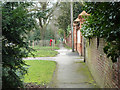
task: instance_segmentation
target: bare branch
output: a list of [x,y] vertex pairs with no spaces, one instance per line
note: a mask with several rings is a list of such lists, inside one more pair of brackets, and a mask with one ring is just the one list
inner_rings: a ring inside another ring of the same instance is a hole
[[51,11],[46,17],[47,18],[50,16],[58,5],[58,1],[53,7]]
[[41,17],[40,19],[39,17],[39,24],[41,28],[43,28],[42,21]]

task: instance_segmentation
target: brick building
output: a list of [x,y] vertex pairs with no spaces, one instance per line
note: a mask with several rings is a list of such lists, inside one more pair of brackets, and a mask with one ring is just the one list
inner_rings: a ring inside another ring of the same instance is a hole
[[82,34],[80,30],[82,27],[82,25],[85,20],[83,17],[83,16],[86,17],[90,15],[88,14],[84,11],[83,12],[79,14],[77,19],[75,21],[74,19],[73,27],[73,31],[74,35],[73,33],[74,39],[74,47],[75,51],[77,51],[78,52],[80,56],[84,56],[84,52],[85,54],[84,49],[85,49],[84,46],[84,36],[83,38]]

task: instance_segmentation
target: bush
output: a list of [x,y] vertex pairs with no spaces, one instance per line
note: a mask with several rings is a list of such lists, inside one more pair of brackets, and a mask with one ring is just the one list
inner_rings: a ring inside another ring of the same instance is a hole
[[31,3],[12,2],[8,2],[6,3],[2,3],[2,35],[3,33],[2,40],[2,87],[5,88],[13,88],[22,87],[23,85],[22,81],[21,80],[22,76],[26,73],[27,73],[26,69],[23,67],[26,65],[24,61],[22,59],[23,57],[27,57],[31,49],[28,46],[28,42],[25,41],[27,33],[34,28],[34,21],[28,11],[27,8]]
[[120,12],[120,3],[114,2],[87,2],[86,4],[85,2],[84,8],[87,12],[91,14],[91,16],[86,19],[86,21],[83,26],[81,31],[84,36],[84,37],[88,38],[95,37],[100,38],[104,38],[106,42],[106,46],[104,48],[104,52],[108,55],[106,56],[111,57],[112,61],[115,62],[117,61],[117,59],[120,55],[120,16],[119,18]]

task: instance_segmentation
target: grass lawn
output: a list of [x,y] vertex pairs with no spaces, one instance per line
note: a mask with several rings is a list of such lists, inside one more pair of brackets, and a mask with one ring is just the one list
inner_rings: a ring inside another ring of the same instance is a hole
[[46,47],[35,46],[34,49],[37,50],[56,50],[60,48],[58,47],[44,46]]
[[[35,56],[36,57],[53,57],[57,55],[59,53],[56,51],[54,51],[60,48],[58,47],[52,47],[48,46],[44,47],[35,46],[34,49],[37,51],[33,51],[33,53]],[[33,56],[29,54],[29,57],[33,57]]]
[[72,49],[72,48],[68,46],[65,44],[64,43],[64,47],[68,49]]
[[24,82],[27,83],[36,83],[38,85],[47,85],[52,79],[53,73],[56,67],[56,62],[54,61],[38,60],[26,60],[26,62],[25,60],[26,64],[30,65],[28,70],[28,74],[25,75]]

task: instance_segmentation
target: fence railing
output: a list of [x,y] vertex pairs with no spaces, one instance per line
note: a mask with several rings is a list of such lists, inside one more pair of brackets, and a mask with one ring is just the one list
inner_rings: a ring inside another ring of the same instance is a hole
[[[33,47],[37,45],[38,46],[50,46],[50,41],[51,40],[41,40],[37,41],[32,41],[34,42],[30,43],[30,46],[34,46]],[[54,46],[55,46],[55,40],[52,40],[52,44],[51,45]]]

